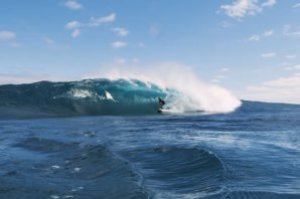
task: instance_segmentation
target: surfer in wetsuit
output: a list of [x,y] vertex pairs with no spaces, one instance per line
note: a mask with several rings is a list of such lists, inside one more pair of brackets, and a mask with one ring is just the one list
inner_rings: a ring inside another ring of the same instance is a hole
[[162,113],[162,109],[165,104],[165,101],[159,97],[158,98],[158,113]]

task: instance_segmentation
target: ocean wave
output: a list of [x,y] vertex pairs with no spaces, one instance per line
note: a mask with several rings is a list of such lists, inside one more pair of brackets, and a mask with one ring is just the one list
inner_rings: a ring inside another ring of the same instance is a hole
[[[79,142],[67,142],[47,138],[35,137],[29,137],[19,141],[12,147],[19,148],[31,152],[35,155],[34,159],[15,157],[16,159],[9,161],[4,165],[0,165],[0,167],[5,173],[0,181],[5,181],[4,186],[0,187],[0,198],[20,198],[20,196],[27,198],[69,198],[68,196],[75,198],[132,198],[149,198],[147,191],[140,184],[140,178],[126,161],[122,160],[108,148],[102,145],[95,145],[83,144]],[[42,154],[47,155],[40,159],[36,158],[37,154]],[[17,165],[13,162],[18,161]]]
[[136,171],[139,172],[144,179],[144,186],[152,192],[154,198],[200,198],[200,196],[205,197],[221,193],[223,188],[222,184],[224,180],[224,166],[221,160],[213,153],[203,149],[193,148],[187,148],[176,146],[162,146],[160,147],[142,149],[142,148],[135,150],[124,152],[122,155],[135,165]]
[[[21,117],[45,117],[68,116],[91,115],[117,115],[140,114],[157,114],[158,110],[158,97],[163,99],[167,102],[161,112],[169,113],[204,112],[226,112],[230,109],[217,108],[213,109],[206,107],[205,103],[201,104],[195,96],[186,93],[182,90],[174,88],[167,88],[159,86],[150,82],[130,79],[118,79],[114,80],[104,79],[87,79],[87,80],[68,82],[50,82],[44,81],[30,84],[14,85],[4,85],[0,86],[0,118]],[[236,104],[229,110],[234,110],[238,104]]]

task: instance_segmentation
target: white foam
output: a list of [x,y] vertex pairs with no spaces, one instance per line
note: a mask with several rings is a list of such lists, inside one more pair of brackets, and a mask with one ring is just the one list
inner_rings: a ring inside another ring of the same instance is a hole
[[58,165],[54,165],[50,167],[53,169],[58,169],[62,168]]
[[74,172],[78,172],[82,169],[78,167],[77,167],[75,169],[74,167]]
[[93,95],[90,91],[81,89],[73,89],[68,92],[74,97],[77,98],[83,98],[92,97]]
[[231,147],[233,146],[243,150],[247,150],[252,144],[251,145],[251,140],[243,139],[242,139],[233,135],[223,135],[225,134],[219,135],[209,134],[205,134],[202,132],[197,135],[184,135],[181,137],[185,140],[188,140],[193,141],[197,143],[202,142],[209,144],[215,145],[223,147]]
[[115,101],[113,97],[109,92],[105,90],[104,94],[106,99],[109,100]]
[[103,95],[99,95],[96,93],[92,92],[88,90],[82,89],[72,89],[67,93],[71,96],[75,98],[94,98],[100,100],[110,100],[115,101],[113,97],[109,92],[105,90]]
[[76,188],[71,189],[71,192],[76,192],[84,189],[85,188],[81,186]]

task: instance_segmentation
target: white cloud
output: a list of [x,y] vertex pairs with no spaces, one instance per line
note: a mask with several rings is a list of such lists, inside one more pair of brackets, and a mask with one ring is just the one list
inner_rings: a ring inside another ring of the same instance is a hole
[[211,82],[216,84],[220,83],[220,79],[215,78],[211,80]]
[[231,69],[227,68],[221,68],[220,71],[223,72],[227,72]]
[[251,36],[250,36],[248,40],[251,41],[260,41],[261,37],[260,35],[253,35]]
[[300,73],[296,73],[289,76],[285,77],[278,78],[273,80],[264,82],[258,85],[252,86],[248,86],[246,89],[246,93],[244,93],[243,98],[253,100],[265,101],[274,102],[278,102],[295,103],[300,104]]
[[284,57],[287,59],[293,59],[297,57],[297,54],[289,54]]
[[275,5],[276,4],[276,0],[266,0],[265,2],[261,4],[261,6],[266,7],[270,7]]
[[229,17],[238,18],[242,18],[248,15],[256,15],[257,13],[262,12],[264,7],[270,7],[275,5],[276,4],[276,0],[263,0],[265,1],[259,0],[237,0],[232,3],[232,4],[223,5],[222,4],[221,9],[225,11],[225,12]]
[[269,53],[265,53],[261,54],[261,57],[264,58],[272,58],[276,56],[276,53],[274,52],[267,52]]
[[68,29],[76,29],[82,26],[82,25],[79,21],[73,20],[75,21],[71,21],[66,24],[65,28]]
[[268,30],[264,32],[263,35],[263,36],[268,37],[273,35],[274,33],[274,31],[272,30]]
[[80,35],[81,31],[79,29],[75,29],[71,34],[72,37],[75,38],[76,38]]
[[239,18],[244,17],[244,16],[249,14],[252,15],[256,14],[256,13],[261,11],[261,7],[260,9],[259,6],[256,5],[255,1],[249,0],[238,0],[236,1],[230,5],[223,5],[222,4],[221,9],[225,10],[226,14],[231,17],[235,17]]
[[290,64],[284,67],[286,70],[291,70],[289,71],[294,70],[295,71],[296,69],[296,71],[299,70],[300,70],[300,64],[296,65],[292,65]]
[[[296,87],[300,88],[300,74],[299,73],[292,75],[292,76],[280,78],[274,80],[268,81],[263,83],[263,86],[271,87],[275,87],[277,88],[282,87],[280,88],[289,87]],[[299,88],[299,92],[300,94],[300,90]]]
[[52,39],[48,37],[47,37],[43,38],[43,39],[47,47],[52,48],[54,45],[55,47],[56,42]]
[[[110,23],[114,22],[116,19],[116,14],[114,13],[111,14],[103,17],[98,18],[94,18],[92,17],[88,22],[84,23],[80,22],[76,20],[71,21],[66,24],[65,27],[67,29],[72,30],[71,36],[75,38],[79,36],[81,31],[80,29],[85,28],[97,27],[103,24]],[[123,32],[119,33],[123,35],[125,34],[127,34]],[[128,31],[127,35],[129,33]]]
[[48,37],[45,37],[44,40],[47,45],[51,45],[55,44],[55,41],[52,39]]
[[300,3],[296,3],[298,4],[293,5],[293,8],[300,8]]
[[16,39],[16,34],[14,32],[10,31],[0,31],[0,41],[11,41]]
[[72,10],[79,10],[83,8],[83,6],[75,0],[68,0],[65,4],[66,7]]
[[288,37],[299,38],[300,38],[300,28],[294,28],[290,25],[284,25],[283,30],[284,35]]
[[296,65],[295,65],[292,67],[296,70],[300,70],[300,64]]
[[92,27],[96,27],[102,25],[102,24],[111,23],[115,21],[116,19],[116,14],[114,13],[110,13],[112,14],[102,17],[98,18],[94,18],[92,17],[87,25],[88,26]]
[[82,27],[95,27],[99,26],[103,24],[110,23],[114,22],[116,19],[116,14],[114,13],[111,14],[103,17],[97,18],[92,17],[88,22],[84,23],[80,22],[76,20],[71,21],[66,24],[65,27],[67,29],[76,29]]
[[111,42],[111,46],[114,48],[122,48],[127,46],[127,43],[125,42],[120,41],[116,41],[112,43]]
[[114,28],[111,30],[117,34],[117,35],[121,37],[125,37],[129,35],[130,32],[126,29],[125,28],[117,27],[118,28]]
[[5,31],[0,31],[0,42],[6,42],[12,47],[17,48],[21,46],[21,44],[16,41],[17,37],[15,32],[9,31],[3,30]]
[[266,31],[260,34],[253,35],[248,38],[249,41],[259,41],[264,38],[269,37],[271,37],[274,33],[274,31],[272,30],[266,30]]

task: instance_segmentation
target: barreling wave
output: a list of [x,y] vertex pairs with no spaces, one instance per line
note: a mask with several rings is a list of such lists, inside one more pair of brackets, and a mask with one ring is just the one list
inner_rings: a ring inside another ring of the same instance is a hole
[[118,79],[114,80],[104,79],[88,79],[86,80],[67,82],[53,82],[43,81],[31,84],[11,85],[4,85],[0,86],[0,117],[3,118],[45,117],[66,116],[95,115],[113,115],[146,114],[157,114],[158,106],[158,97],[163,98],[166,102],[164,109],[165,112],[178,113],[204,111],[210,111],[196,104],[194,98],[179,90],[168,88],[163,88],[155,84],[144,81],[129,79]]

